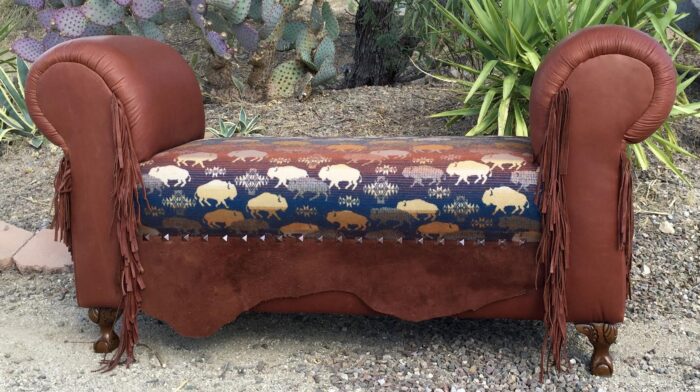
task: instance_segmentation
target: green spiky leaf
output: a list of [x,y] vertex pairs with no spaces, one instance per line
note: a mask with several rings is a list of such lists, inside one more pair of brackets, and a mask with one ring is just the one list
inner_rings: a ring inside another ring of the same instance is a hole
[[207,4],[222,10],[230,11],[235,6],[236,2],[236,0],[207,0],[206,2]]

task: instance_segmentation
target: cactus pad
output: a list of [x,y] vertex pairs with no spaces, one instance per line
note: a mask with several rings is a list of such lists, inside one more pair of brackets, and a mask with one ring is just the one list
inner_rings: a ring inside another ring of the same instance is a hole
[[83,37],[96,36],[106,35],[110,34],[110,28],[108,27],[102,26],[89,22],[88,22],[85,29],[82,34],[81,36]]
[[136,17],[143,19],[150,19],[161,11],[163,7],[163,2],[159,0],[132,0],[131,11]]
[[325,84],[335,78],[336,74],[336,70],[333,58],[327,58],[321,65],[318,71],[311,81],[312,86],[317,87],[321,85]]
[[188,8],[187,4],[177,1],[164,1],[163,16],[166,21],[185,21],[188,17]]
[[325,24],[325,28],[329,36],[334,40],[339,37],[340,29],[339,24],[337,19],[334,14],[330,4],[325,0],[322,7],[322,14],[323,20]]
[[54,23],[54,19],[56,10],[51,8],[47,8],[37,12],[37,18],[39,23],[46,31],[50,31],[53,28],[52,23]]
[[323,27],[323,19],[321,5],[321,1],[317,0],[314,0],[311,10],[311,16],[310,27],[313,32],[316,33],[320,32]]
[[252,0],[251,3],[248,15],[250,18],[258,22],[262,22],[262,0]]
[[148,20],[140,20],[139,22],[142,32],[145,37],[159,41],[164,41],[164,36],[162,32],[155,22]]
[[265,39],[271,35],[284,15],[284,8],[278,3],[274,0],[264,0],[262,10],[262,17],[264,21],[264,24],[261,29],[260,34],[261,39]]
[[330,36],[326,36],[317,47],[314,57],[314,62],[316,66],[320,69],[321,65],[325,63],[328,59],[329,60],[334,63],[336,50],[335,45],[333,41]]
[[60,36],[57,32],[52,31],[52,32],[47,33],[47,35],[43,38],[42,43],[45,50],[47,50],[59,44],[69,40],[69,38],[64,37]]
[[220,9],[229,11],[230,10],[234,7],[237,1],[238,0],[207,0],[206,2],[207,4]]
[[35,62],[44,51],[44,45],[40,42],[32,38],[27,37],[19,39],[11,45],[11,50],[18,56],[26,61],[31,62]]
[[62,8],[56,11],[54,19],[55,19],[57,28],[63,36],[72,37],[78,37],[82,35],[87,25],[87,20],[78,7],[67,7],[66,8]]
[[226,41],[219,33],[212,31],[208,31],[206,34],[206,38],[208,42],[215,54],[222,57],[226,59],[230,59],[231,57],[230,49]]
[[38,10],[43,9],[45,5],[44,0],[15,0],[15,3],[18,5],[28,6],[34,9]]
[[296,49],[298,55],[300,60],[310,68],[315,71],[317,68],[314,63],[312,57],[312,52],[316,47],[318,43],[316,38],[314,34],[307,30],[305,30],[299,34],[295,43]]
[[280,4],[284,7],[284,12],[289,13],[299,8],[301,1],[299,0],[280,0]]
[[82,7],[83,12],[89,20],[99,25],[106,26],[111,26],[121,22],[124,18],[124,8],[118,4],[111,0],[87,0]]
[[238,0],[232,9],[227,15],[232,24],[239,24],[243,22],[248,14],[250,10],[251,4],[251,0]]
[[268,83],[268,95],[271,97],[290,97],[294,96],[296,85],[303,77],[305,73],[304,68],[300,63],[294,60],[290,60],[281,64],[274,69]]
[[191,19],[195,25],[201,29],[205,28],[204,27],[204,16],[202,15],[206,10],[206,5],[204,0],[192,0],[190,5],[188,9]]
[[131,4],[131,0],[114,0],[116,3],[123,7],[129,6]]
[[232,30],[236,38],[243,48],[248,51],[253,52],[257,50],[259,42],[259,33],[254,27],[247,23],[242,23],[242,24],[234,26]]

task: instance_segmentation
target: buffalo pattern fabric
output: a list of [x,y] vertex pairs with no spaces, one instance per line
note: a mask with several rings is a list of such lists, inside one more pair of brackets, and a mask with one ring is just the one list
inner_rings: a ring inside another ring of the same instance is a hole
[[255,138],[207,139],[195,141],[161,153],[140,164],[148,203],[141,201],[142,233],[151,235],[278,236],[345,238],[386,241],[421,239],[514,243],[538,242],[540,235],[540,216],[534,201],[537,173],[529,140],[525,138],[484,137],[392,138]]

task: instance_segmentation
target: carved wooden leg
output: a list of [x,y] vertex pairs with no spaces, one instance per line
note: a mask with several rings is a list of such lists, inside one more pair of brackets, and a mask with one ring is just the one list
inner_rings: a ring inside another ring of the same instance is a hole
[[609,348],[611,344],[615,343],[618,331],[616,325],[601,323],[595,323],[591,324],[580,324],[576,325],[577,331],[587,336],[594,348],[594,351],[591,358],[590,369],[593,374],[599,376],[612,376],[613,372],[613,363],[612,358],[609,352]]
[[94,351],[97,353],[107,353],[111,352],[117,348],[119,344],[119,338],[113,328],[114,324],[120,315],[116,309],[98,308],[91,308],[88,313],[89,319],[100,326],[100,337],[94,344]]

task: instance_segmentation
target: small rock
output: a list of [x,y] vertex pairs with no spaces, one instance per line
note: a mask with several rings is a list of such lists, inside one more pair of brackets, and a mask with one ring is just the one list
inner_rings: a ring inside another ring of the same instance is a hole
[[674,226],[671,222],[667,221],[664,221],[659,225],[659,229],[662,233],[671,235],[675,234],[675,231]]
[[650,275],[651,271],[649,266],[645,265],[643,265],[642,268],[642,274],[643,276],[647,276]]

